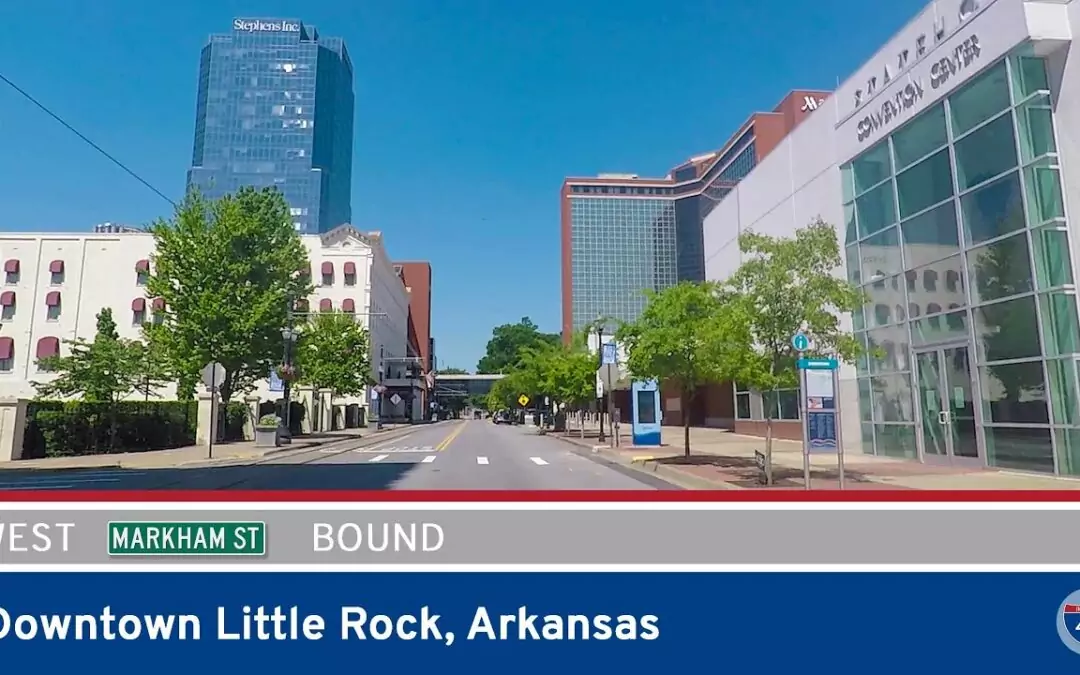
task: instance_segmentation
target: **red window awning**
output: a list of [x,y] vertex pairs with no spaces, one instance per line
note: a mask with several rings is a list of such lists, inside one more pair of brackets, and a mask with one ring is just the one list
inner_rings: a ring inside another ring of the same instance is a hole
[[154,298],[152,304],[153,310],[158,311],[164,310],[166,306],[165,300],[162,298]]
[[15,305],[16,295],[14,291],[5,291],[2,293],[0,293],[0,306],[6,307]]
[[345,298],[342,303],[342,311],[349,313],[355,313],[355,303],[354,299],[350,298]]
[[64,260],[53,260],[50,264],[49,269],[50,273],[59,274],[63,274],[65,267]]
[[46,305],[49,307],[55,307],[61,305],[61,295],[59,291],[52,291],[47,294],[46,299]]
[[149,261],[145,259],[137,261],[135,265],[135,271],[138,273],[144,273],[149,271]]
[[40,338],[37,344],[36,355],[38,359],[45,358],[57,355],[59,352],[59,337],[48,337]]
[[320,299],[319,308],[320,312],[329,312],[333,310],[333,305],[332,300],[326,298]]
[[131,305],[131,310],[135,312],[140,312],[145,311],[146,305],[146,299],[141,297],[132,300]]
[[322,275],[327,276],[333,276],[334,272],[334,267],[332,262],[328,261],[321,262],[321,271]]
[[20,270],[20,261],[17,259],[10,259],[5,262],[4,271],[7,273],[17,274]]
[[14,350],[14,342],[12,337],[8,336],[0,337],[0,359],[5,360],[13,358]]
[[354,262],[346,262],[344,265],[344,269],[343,271],[345,275],[352,276],[356,276],[356,266]]

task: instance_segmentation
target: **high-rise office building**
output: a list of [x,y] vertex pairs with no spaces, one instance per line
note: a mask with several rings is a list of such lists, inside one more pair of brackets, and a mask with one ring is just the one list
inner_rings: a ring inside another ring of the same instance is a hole
[[202,51],[200,70],[192,167],[188,173],[188,188],[196,188],[207,198],[217,198],[244,186],[277,187],[289,202],[295,228],[304,233],[324,232],[351,221],[351,187],[354,109],[353,68],[343,39],[321,36],[315,28],[293,19],[237,19],[229,33],[212,35]]
[[561,212],[562,238],[562,311],[564,340],[601,316],[620,321],[635,321],[647,302],[643,290],[661,290],[682,281],[702,281],[706,278],[702,223],[715,207],[764,157],[808,115],[824,102],[827,92],[799,90],[789,93],[772,112],[754,113],[719,151],[692,158],[663,178],[642,178],[632,174],[603,174],[595,178],[568,178],[563,182]]

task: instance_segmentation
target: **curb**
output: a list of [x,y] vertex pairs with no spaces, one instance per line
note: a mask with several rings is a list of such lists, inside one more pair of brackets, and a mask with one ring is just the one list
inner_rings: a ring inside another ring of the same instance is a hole
[[699,478],[673,468],[658,463],[650,456],[640,459],[636,458],[626,461],[621,456],[610,452],[610,447],[596,445],[586,446],[568,437],[551,435],[553,437],[575,447],[574,453],[588,458],[595,454],[600,454],[608,461],[637,473],[657,476],[666,481],[687,489],[700,490],[741,490],[746,488],[727,482],[707,480]]

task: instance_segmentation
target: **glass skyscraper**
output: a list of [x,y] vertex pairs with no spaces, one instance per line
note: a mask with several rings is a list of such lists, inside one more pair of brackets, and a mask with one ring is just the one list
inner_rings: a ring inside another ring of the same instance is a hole
[[211,35],[201,57],[192,168],[188,172],[187,184],[212,200],[244,186],[279,188],[289,203],[294,225],[301,233],[319,233],[351,221],[351,185],[354,111],[353,68],[343,39],[322,37],[315,28],[293,19],[235,19],[230,33]]

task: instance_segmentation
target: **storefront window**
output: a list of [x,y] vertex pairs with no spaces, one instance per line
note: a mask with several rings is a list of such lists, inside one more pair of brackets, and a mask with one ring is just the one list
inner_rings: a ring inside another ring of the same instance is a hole
[[1028,202],[1028,217],[1030,225],[1038,225],[1050,220],[1065,218],[1060,171],[1056,165],[1056,161],[1045,157],[1026,168],[1024,178],[1027,190]]
[[968,252],[968,269],[973,303],[984,303],[1033,291],[1033,281],[1031,271],[1027,237],[1023,232]]
[[963,196],[961,200],[961,209],[966,239],[969,244],[977,244],[1024,228],[1026,224],[1024,216],[1019,174],[1014,172]]
[[860,284],[868,299],[854,321],[871,352],[860,358],[856,368],[863,441],[875,455],[914,458],[926,432],[912,423],[926,408],[913,394],[912,383],[926,361],[915,352],[970,347],[980,424],[981,455],[989,466],[1052,472],[1070,475],[1080,475],[1080,320],[1070,253],[1073,245],[1065,204],[1062,173],[1045,61],[1027,50],[990,66],[946,99],[908,121],[842,169],[849,278]]
[[1067,232],[1062,228],[1055,225],[1038,229],[1032,232],[1037,287],[1041,290],[1073,284],[1073,277],[1069,252],[1069,244]]
[[1005,63],[1001,62],[973,80],[948,99],[952,121],[952,136],[957,138],[1010,106],[1010,97],[1006,73]]
[[896,212],[892,182],[886,182],[857,198],[855,203],[859,234],[862,238],[871,235],[896,222]]
[[908,268],[916,267],[957,254],[960,248],[955,201],[950,201],[942,205],[906,221],[901,224],[905,263]]
[[935,150],[945,146],[948,140],[944,104],[940,104],[922,114],[901,130],[894,134],[892,138],[897,172],[911,164],[925,157]]
[[949,198],[954,194],[951,163],[948,149],[946,148],[923,160],[899,174],[896,180],[900,219],[907,218]]
[[881,143],[864,153],[851,164],[851,168],[854,180],[855,195],[860,195],[887,178],[892,174],[888,141]]
[[961,191],[971,188],[1016,167],[1018,163],[1011,114],[1007,113],[973,132],[955,144],[958,184]]
[[1043,326],[1043,335],[1045,346],[1045,352],[1048,357],[1080,353],[1080,317],[1078,317],[1076,299],[1074,293],[1053,292],[1040,296],[1039,303]]
[[1050,97],[1046,95],[1042,95],[1022,105],[1017,112],[1017,121],[1019,132],[1022,159],[1025,163],[1049,153],[1057,152],[1056,144],[1053,127],[1053,118]]

